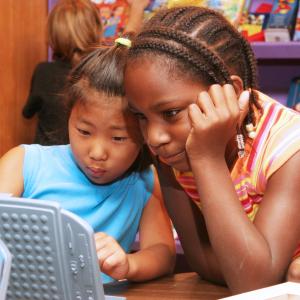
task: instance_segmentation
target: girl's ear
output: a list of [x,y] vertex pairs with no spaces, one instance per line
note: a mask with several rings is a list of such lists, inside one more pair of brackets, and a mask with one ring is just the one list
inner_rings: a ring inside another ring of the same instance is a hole
[[243,92],[244,88],[242,79],[239,76],[235,75],[231,75],[231,77],[230,77],[233,83],[234,88],[237,95],[239,97],[242,92]]

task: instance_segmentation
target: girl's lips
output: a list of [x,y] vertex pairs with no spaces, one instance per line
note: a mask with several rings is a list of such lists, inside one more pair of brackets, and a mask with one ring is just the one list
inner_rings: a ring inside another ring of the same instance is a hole
[[161,156],[159,156],[163,162],[167,163],[168,164],[173,164],[177,162],[183,158],[185,154],[185,151],[181,151],[183,152],[180,152],[176,154],[165,157]]
[[90,174],[94,176],[99,176],[103,175],[106,171],[107,170],[97,168],[89,167],[87,168]]

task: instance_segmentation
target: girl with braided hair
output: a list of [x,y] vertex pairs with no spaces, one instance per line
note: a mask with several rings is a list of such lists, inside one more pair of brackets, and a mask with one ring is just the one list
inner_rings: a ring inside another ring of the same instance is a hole
[[135,39],[129,51],[125,73],[125,89],[131,109],[139,119],[139,123],[145,140],[154,156],[167,209],[177,231],[187,259],[192,269],[205,279],[228,285],[232,292],[237,293],[272,285],[287,279],[293,280],[299,271],[295,260],[289,265],[297,255],[300,233],[300,184],[300,116],[264,94],[258,91],[255,58],[249,44],[223,16],[209,8],[191,7],[181,7],[161,11],[148,21]]

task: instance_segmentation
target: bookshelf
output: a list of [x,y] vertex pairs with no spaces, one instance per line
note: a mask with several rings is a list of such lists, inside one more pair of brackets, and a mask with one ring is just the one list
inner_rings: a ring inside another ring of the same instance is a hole
[[251,44],[254,51],[257,59],[261,60],[262,59],[273,59],[271,60],[279,59],[296,60],[300,60],[300,42],[291,42],[287,43],[279,42],[252,42]]
[[266,42],[253,42],[251,44],[257,59],[258,65],[259,86],[259,90],[271,96],[283,104],[286,104],[287,95],[292,78],[300,75],[300,43],[296,42],[282,43],[278,42],[274,43]]

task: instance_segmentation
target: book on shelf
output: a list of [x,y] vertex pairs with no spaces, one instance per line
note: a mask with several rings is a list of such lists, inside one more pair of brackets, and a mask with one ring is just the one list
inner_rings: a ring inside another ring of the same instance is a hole
[[[127,0],[91,0],[95,3],[99,10],[102,24],[103,28],[103,34],[102,43],[105,45],[112,45],[114,42],[114,40],[122,35],[125,29],[126,25],[128,21],[130,6]],[[167,0],[151,0],[146,8],[144,12],[144,18],[145,20],[149,18],[157,11],[162,8],[167,7]]]
[[293,41],[298,41],[299,43],[300,39],[300,4],[299,2],[298,9],[295,25],[295,29],[293,39]]
[[168,5],[167,3],[168,8],[179,6],[201,6],[208,7],[214,9],[218,11],[228,19],[233,25],[237,27],[240,21],[240,19],[242,15],[244,5],[246,0],[230,0],[232,1],[224,0],[168,0]]
[[295,77],[297,78],[293,78],[290,85],[287,100],[287,106],[291,108],[295,109],[298,103],[300,103],[300,77]]
[[239,29],[242,34],[247,40],[251,42],[258,41],[265,41],[265,37],[264,33],[273,4],[273,0],[250,0],[246,2],[239,27]]
[[235,27],[239,26],[246,0],[234,0],[230,1],[226,0],[207,0],[207,4],[206,5],[211,8],[215,9],[225,16]]
[[293,32],[295,27],[296,17],[297,14],[299,1],[297,0],[275,0],[273,6],[269,19],[266,26],[265,34],[265,38],[267,42],[288,42],[292,40]]
[[[103,34],[102,43],[105,45],[112,45],[117,37],[121,36],[125,29],[128,19],[130,6],[127,0],[91,0],[95,3],[99,10],[103,29]],[[149,4],[146,8],[144,14],[144,19],[146,20],[153,16],[157,11],[163,8],[170,8],[178,6],[206,6],[215,9],[220,12],[236,26],[239,22],[243,9],[246,0],[234,0],[230,1],[224,0],[150,0]]]
[[168,8],[170,8],[180,6],[206,6],[207,0],[168,0]]
[[[226,0],[150,0],[148,7],[145,9],[144,18],[146,20],[153,16],[159,10],[163,8],[170,8],[178,6],[186,6],[188,5],[209,7],[218,11],[222,14],[235,26],[239,29],[246,39],[250,41],[290,41],[294,31],[294,41],[300,41],[300,13],[299,0],[234,0],[230,1]],[[127,23],[130,8],[127,0],[92,0],[99,9],[103,28],[103,34],[102,43],[105,45],[112,45],[115,39],[123,34]]]
[[128,19],[129,5],[126,0],[92,0],[96,5],[99,9],[103,30],[102,44],[107,45],[112,45],[117,37],[121,36],[124,31]]
[[150,18],[159,10],[167,7],[167,0],[150,0],[149,4],[146,8],[144,12],[144,19],[146,20]]

